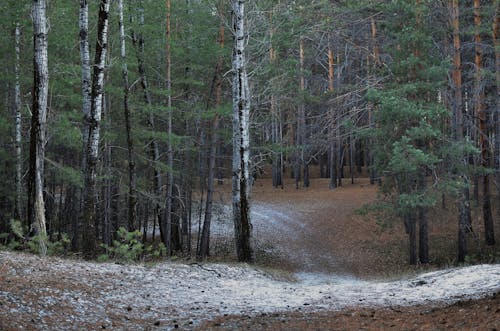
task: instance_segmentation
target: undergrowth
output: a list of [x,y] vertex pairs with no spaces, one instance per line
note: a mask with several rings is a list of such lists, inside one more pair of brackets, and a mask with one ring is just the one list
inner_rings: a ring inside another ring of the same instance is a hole
[[113,241],[111,245],[101,244],[105,251],[106,252],[98,257],[98,261],[102,262],[110,260],[114,260],[116,262],[130,263],[131,262],[156,260],[162,256],[166,256],[166,249],[163,243],[155,244],[148,244],[146,245],[142,243],[141,238],[142,234],[139,230],[133,231],[127,231],[124,227],[120,227],[117,232],[117,239]]
[[66,233],[55,233],[50,236],[45,236],[39,235],[29,236],[28,231],[24,229],[20,221],[12,219],[9,223],[10,229],[10,233],[0,233],[0,249],[24,251],[36,254],[40,254],[40,241],[43,239],[47,247],[47,255],[54,256],[62,256],[67,255],[70,249],[71,240]]

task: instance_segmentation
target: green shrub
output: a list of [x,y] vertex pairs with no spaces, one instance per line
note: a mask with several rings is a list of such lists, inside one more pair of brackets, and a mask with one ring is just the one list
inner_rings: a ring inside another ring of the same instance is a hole
[[112,259],[117,261],[126,263],[136,261],[146,260],[158,258],[166,254],[166,249],[164,245],[160,244],[155,249],[154,245],[144,245],[141,241],[142,234],[139,230],[130,232],[121,226],[117,232],[118,239],[113,241],[111,246],[104,244],[100,245],[105,249],[106,253],[99,256],[97,260],[103,262]]
[[[2,240],[3,244],[2,246],[9,250],[25,250],[36,254],[40,254],[40,240],[43,238],[39,235],[28,237],[27,232],[23,227],[21,221],[12,219],[9,223],[10,227],[10,233],[4,233],[0,234],[0,240]],[[64,255],[68,252],[70,245],[70,239],[68,235],[64,233],[60,234],[56,233],[52,237],[60,239],[56,240],[46,240],[49,238],[44,238],[47,245],[47,255]]]

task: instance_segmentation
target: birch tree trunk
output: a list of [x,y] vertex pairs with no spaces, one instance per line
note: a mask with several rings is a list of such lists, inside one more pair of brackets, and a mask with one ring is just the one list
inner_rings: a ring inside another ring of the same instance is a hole
[[[80,0],[79,21],[79,36],[80,40],[79,44],[80,50],[81,69],[82,91],[82,108],[85,124],[88,120],[90,115],[91,103],[91,80],[90,55],[88,33],[88,0]],[[82,161],[82,172],[86,166],[86,149],[88,142],[88,126],[84,125],[82,131],[83,146]]]
[[15,33],[15,64],[14,68],[15,74],[14,102],[15,112],[15,143],[16,165],[16,204],[15,208],[16,212],[16,216],[19,220],[23,220],[22,205],[23,188],[22,187],[22,123],[21,104],[20,81],[20,43],[21,31],[20,24],[16,22]]
[[44,165],[46,134],[46,123],[47,115],[49,75],[48,70],[48,53],[46,9],[46,0],[33,0],[32,5],[32,10],[34,42],[34,70],[33,99],[30,138],[30,162],[28,218],[35,235],[39,236],[39,248],[41,255],[46,255],[47,250],[46,241],[46,230],[45,207],[43,196],[44,176]]
[[131,114],[128,101],[129,97],[129,88],[128,69],[126,57],[126,50],[125,33],[123,13],[123,0],[118,0],[119,23],[120,39],[120,54],[122,62],[123,96],[123,106],[127,141],[129,186],[128,207],[128,231],[134,231],[137,226],[137,190],[135,165],[134,156],[134,147],[131,124]]
[[93,257],[95,254],[96,242],[96,230],[95,226],[96,216],[96,203],[97,187],[96,183],[99,148],[100,131],[102,112],[102,106],[104,86],[104,76],[106,57],[108,42],[108,29],[110,0],[100,0],[96,48],[92,81],[91,104],[90,114],[85,122],[88,132],[88,140],[86,150],[86,165],[84,175],[84,193],[83,197],[84,201],[83,220],[84,228],[82,232],[82,238],[83,252],[86,257]]
[[248,81],[246,66],[245,47],[247,39],[247,34],[245,30],[245,0],[232,0],[234,41],[232,62],[233,70],[233,84],[232,88],[233,100],[233,149],[232,172],[232,201],[236,248],[238,260],[244,262],[249,262],[253,261],[253,253],[250,240],[251,240],[250,199],[249,194],[250,190],[249,173],[249,122],[250,100]]
[[[82,111],[83,115],[82,138],[82,151],[81,170],[84,177],[87,164],[87,150],[89,135],[88,127],[86,124],[89,120],[91,105],[91,80],[90,57],[88,29],[88,0],[80,0],[79,19],[79,44],[80,52],[81,70],[82,92]],[[81,240],[82,220],[76,217],[73,222],[73,239],[72,244],[74,249],[81,248]]]

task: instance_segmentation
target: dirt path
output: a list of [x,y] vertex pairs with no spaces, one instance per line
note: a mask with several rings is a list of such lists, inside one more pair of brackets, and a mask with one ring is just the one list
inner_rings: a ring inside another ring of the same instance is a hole
[[[263,248],[267,247],[274,258],[272,268],[295,271],[296,281],[269,274],[269,270],[236,264],[161,263],[156,265],[122,265],[110,263],[95,263],[55,258],[44,258],[20,253],[0,252],[0,330],[38,329],[42,330],[95,329],[130,330],[173,329],[256,329],[279,330],[330,329],[418,329],[420,325],[439,329],[443,328],[489,330],[499,327],[500,315],[498,296],[484,299],[500,291],[500,265],[484,265],[438,271],[395,281],[375,281],[367,279],[380,254],[374,254],[364,242],[375,237],[383,241],[386,234],[379,232],[377,225],[355,214],[354,210],[375,197],[376,189],[363,181],[332,191],[328,190],[325,181],[315,180],[310,189],[294,189],[276,190],[263,183],[254,188],[253,222],[255,235]],[[466,313],[470,318],[464,321],[458,317]]]
[[346,247],[354,242],[349,240],[353,234],[362,237],[367,233],[373,235],[374,231],[373,224],[369,224],[354,212],[376,198],[376,187],[370,185],[366,179],[358,179],[354,185],[348,184],[334,190],[328,190],[328,180],[315,179],[311,181],[311,187],[297,190],[291,185],[284,190],[272,188],[269,182],[258,183],[253,192],[252,219],[254,227],[254,236],[256,240],[271,244],[279,253],[281,266],[300,273],[307,272],[313,272],[337,274],[350,274],[349,261],[355,251],[359,252],[360,247]]
[[203,327],[203,322],[218,317],[240,316],[240,322],[248,316],[258,323],[257,316],[283,314],[294,320],[294,314],[304,313],[311,316],[353,307],[376,309],[417,305],[443,305],[453,303],[465,298],[478,298],[500,292],[500,265],[486,265],[447,270],[426,274],[407,280],[387,282],[377,282],[335,277],[315,279],[307,278],[297,282],[276,279],[265,272],[246,265],[162,263],[152,266],[86,262],[55,258],[42,258],[27,254],[0,252],[0,330],[36,329],[41,330],[95,329],[148,330],[157,327],[164,329]]

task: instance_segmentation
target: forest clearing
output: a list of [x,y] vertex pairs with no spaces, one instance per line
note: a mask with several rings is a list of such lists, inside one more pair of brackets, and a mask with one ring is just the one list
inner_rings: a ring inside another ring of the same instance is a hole
[[0,7],[0,165],[0,330],[135,329],[398,329],[461,329],[496,330],[500,328],[500,86],[500,0],[181,0],[100,0],[96,1],[2,0]]
[[[257,265],[237,264],[233,252],[224,263],[202,263],[181,259],[177,262],[164,262],[152,264],[123,264],[86,262],[74,259],[44,258],[22,253],[0,252],[1,269],[0,284],[0,326],[1,330],[40,329],[52,330],[85,329],[239,329],[297,330],[302,329],[415,329],[440,328],[491,330],[500,326],[500,264],[482,265],[447,269],[423,273],[425,268],[401,269],[405,264],[407,243],[401,235],[392,251],[400,252],[400,257],[384,253],[392,235],[398,237],[399,229],[381,231],[378,224],[355,212],[367,201],[376,197],[376,188],[365,179],[359,179],[355,185],[348,184],[336,191],[321,190],[322,180],[313,180],[311,190],[273,189],[266,179],[258,179],[254,188],[253,214]],[[219,225],[214,246],[231,240],[231,230]],[[221,203],[230,196],[228,187],[221,187],[219,194]],[[441,225],[430,232],[440,237]]]

